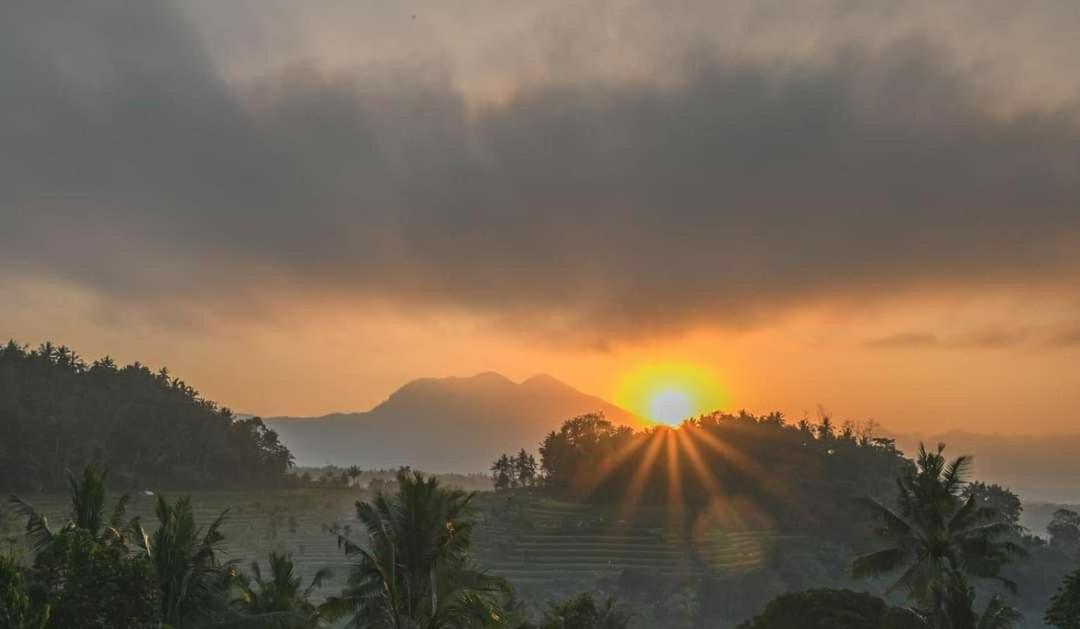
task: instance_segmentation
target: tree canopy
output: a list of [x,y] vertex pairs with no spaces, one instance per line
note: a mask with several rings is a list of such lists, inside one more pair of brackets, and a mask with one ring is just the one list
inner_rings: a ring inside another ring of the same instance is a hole
[[[780,413],[758,416],[745,413],[714,413],[688,420],[677,428],[657,427],[639,431],[613,424],[597,413],[568,419],[557,431],[550,432],[540,445],[540,483],[546,491],[563,498],[595,503],[616,502],[661,506],[678,503],[694,509],[709,509],[720,497],[727,505],[745,505],[747,510],[785,528],[811,529],[834,538],[855,534],[856,524],[850,500],[860,494],[883,496],[892,489],[895,476],[910,464],[890,439],[873,437],[872,428],[846,423],[838,430],[826,416],[817,426],[805,421],[791,424]],[[492,467],[497,488],[513,488],[514,459],[503,455]]]
[[291,453],[259,418],[241,418],[199,395],[198,391],[163,368],[156,373],[137,362],[120,368],[109,356],[88,364],[69,348],[45,343],[33,351],[12,341],[0,348],[0,453],[0,489],[23,491],[61,490],[66,485],[67,471],[92,464],[111,470],[110,482],[125,487],[194,488],[231,486],[250,487],[281,484],[292,463]]

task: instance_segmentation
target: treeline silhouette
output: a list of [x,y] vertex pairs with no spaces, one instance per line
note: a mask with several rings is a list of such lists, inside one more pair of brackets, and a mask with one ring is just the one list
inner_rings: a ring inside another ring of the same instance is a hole
[[[884,496],[893,491],[897,475],[912,465],[889,438],[873,436],[873,424],[860,426],[849,421],[838,426],[827,416],[815,425],[804,419],[790,424],[781,413],[758,416],[743,412],[733,414],[715,412],[688,420],[676,428],[657,427],[641,431],[614,425],[598,413],[571,418],[539,444],[541,475],[538,482],[544,491],[561,498],[594,503],[629,502],[629,507],[680,506],[698,512],[719,507],[740,510],[732,515],[780,528],[816,529],[829,536],[850,534],[852,496]],[[492,466],[497,487],[507,486],[499,481],[505,455]]]
[[44,343],[34,350],[11,341],[0,349],[0,471],[0,490],[45,491],[66,487],[67,471],[92,464],[111,469],[111,480],[115,486],[170,488],[267,487],[284,483],[293,458],[274,432],[258,418],[238,418],[230,410],[200,396],[198,391],[164,369],[154,372],[137,362],[121,367],[109,356],[87,363],[68,347]]

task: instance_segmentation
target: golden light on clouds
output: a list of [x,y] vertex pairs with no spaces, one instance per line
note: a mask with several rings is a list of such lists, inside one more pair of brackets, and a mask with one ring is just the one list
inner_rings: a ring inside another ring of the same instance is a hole
[[700,365],[681,362],[656,362],[641,365],[623,376],[614,397],[616,403],[640,416],[655,422],[670,425],[676,425],[687,418],[712,411],[725,409],[729,402],[729,395],[718,376],[712,370]]

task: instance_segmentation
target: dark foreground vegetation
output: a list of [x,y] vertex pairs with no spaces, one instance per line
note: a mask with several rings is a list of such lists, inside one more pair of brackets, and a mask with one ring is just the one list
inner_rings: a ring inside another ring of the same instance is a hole
[[[12,496],[0,511],[0,628],[67,628],[355,627],[395,629],[467,629],[487,627],[557,629],[690,628],[993,629],[1028,627],[1080,628],[1080,513],[1058,509],[1042,538],[1020,527],[1021,500],[1007,488],[968,481],[970,459],[946,456],[943,446],[906,456],[869,426],[786,420],[782,415],[708,414],[679,426],[635,432],[592,414],[568,420],[540,444],[539,459],[524,449],[493,462],[491,483],[498,491],[477,496],[411,470],[365,472],[358,467],[292,470],[290,453],[258,419],[239,418],[207,401],[180,380],[135,364],[120,368],[106,358],[87,365],[69,350],[46,345],[31,351],[9,342],[0,355],[0,486],[21,493],[66,488],[71,505],[61,527],[52,526],[32,502]],[[324,529],[311,529],[325,549],[296,563],[281,539],[298,531],[298,512],[258,506],[273,545],[246,566],[225,555],[228,512],[206,519],[185,496],[168,498],[146,488],[298,487],[352,500],[356,491],[372,497],[355,503],[355,516],[343,519],[330,505]],[[144,517],[130,517],[127,495],[109,503],[108,488],[137,489]],[[329,571],[315,569],[336,555],[348,575],[332,589]]]
[[[760,577],[762,566],[724,578],[707,570],[694,573],[696,596],[666,589],[662,580],[651,585],[676,604],[650,611],[639,606],[632,573],[602,585],[606,593],[564,593],[542,605],[527,604],[511,581],[485,569],[473,548],[480,523],[498,514],[477,506],[478,495],[443,486],[438,480],[402,469],[393,483],[356,505],[357,527],[328,527],[347,563],[348,578],[340,590],[326,591],[327,570],[302,579],[288,553],[271,553],[262,562],[244,566],[223,556],[225,514],[199,526],[190,499],[157,497],[153,519],[126,518],[126,496],[109,504],[104,476],[90,469],[70,481],[71,510],[66,524],[55,529],[27,502],[12,496],[7,508],[21,519],[31,551],[17,559],[11,549],[0,560],[0,626],[13,628],[154,627],[304,627],[580,629],[623,629],[629,627],[733,627],[744,617],[739,629],[987,629],[1028,626],[1080,627],[1079,515],[1062,509],[1051,524],[1049,543],[1028,536],[1017,524],[1020,503],[1007,489],[966,482],[967,458],[947,459],[942,449],[923,450],[896,475],[889,500],[863,496],[858,502],[870,534],[865,553],[805,535],[778,549],[772,562],[823,545],[845,567],[844,588],[829,574],[800,575],[809,587],[776,589]],[[1022,592],[1060,568],[1073,573],[1056,578],[1036,614],[1021,618]],[[487,506],[546,492],[542,475],[530,485],[483,498]],[[723,602],[733,598],[749,599],[742,612]],[[567,539],[580,539],[579,528]]]
[[290,556],[271,553],[266,563],[245,568],[223,557],[221,528],[226,512],[204,527],[196,525],[191,500],[158,498],[153,526],[125,516],[126,495],[107,506],[105,476],[88,467],[80,478],[70,478],[71,508],[69,521],[56,530],[28,503],[12,495],[10,505],[24,520],[33,555],[26,566],[0,553],[0,626],[5,629],[282,628],[309,629],[336,625],[380,629],[455,629],[497,627],[528,629],[625,629],[631,618],[611,600],[599,601],[587,593],[551,605],[531,619],[520,607],[507,580],[487,574],[471,559],[474,494],[442,486],[437,479],[402,470],[394,493],[377,492],[371,502],[356,502],[356,513],[367,535],[358,541],[334,527],[341,551],[352,559],[345,589],[316,601],[315,597],[328,573],[322,570],[308,583],[301,582]]
[[204,487],[281,487],[292,461],[289,451],[259,418],[237,418],[230,410],[200,397],[196,390],[163,368],[155,373],[137,362],[121,367],[107,356],[88,364],[72,350],[47,343],[32,351],[12,341],[0,348],[0,489],[20,491],[61,491],[66,484],[66,470],[92,465],[111,470],[110,479],[114,486],[194,489]]
[[[1080,566],[1080,515],[1059,509],[1047,530],[1048,541],[1020,527],[1021,500],[1005,487],[969,481],[970,457],[946,458],[943,446],[906,459],[890,439],[875,437],[870,428],[830,421],[788,423],[782,415],[712,414],[688,421],[676,429],[662,427],[636,432],[591,415],[572,419],[542,441],[538,475],[513,476],[521,454],[501,457],[492,468],[495,481],[509,497],[530,491],[609,509],[609,530],[618,531],[621,522],[664,514],[669,526],[680,530],[698,564],[687,578],[650,576],[647,572],[627,572],[607,585],[626,600],[650,600],[647,626],[722,626],[766,609],[744,627],[927,627],[946,629],[997,627],[1080,627],[1076,605],[1080,576],[1063,581]],[[720,570],[710,560],[708,531],[749,528],[776,530],[778,541],[769,556],[742,573]],[[666,599],[684,601],[679,607],[664,604]],[[881,599],[851,590],[881,593]]]

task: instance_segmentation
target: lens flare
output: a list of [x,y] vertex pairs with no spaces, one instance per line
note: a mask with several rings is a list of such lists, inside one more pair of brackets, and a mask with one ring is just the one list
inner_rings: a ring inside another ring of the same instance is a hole
[[720,383],[720,379],[710,370],[693,364],[668,362],[642,365],[624,376],[621,381],[615,396],[616,402],[625,408],[651,421],[668,425],[676,425],[685,419],[704,413],[725,409],[729,401],[727,393]]

